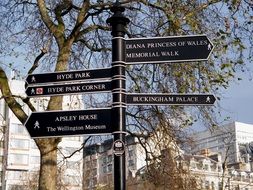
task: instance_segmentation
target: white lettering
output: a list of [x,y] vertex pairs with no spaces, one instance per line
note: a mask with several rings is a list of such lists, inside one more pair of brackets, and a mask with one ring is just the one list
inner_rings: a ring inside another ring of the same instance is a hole
[[133,102],[159,102],[164,103],[169,102],[173,102],[174,98],[173,97],[165,96],[144,96],[140,97],[136,96],[138,97],[133,97]]
[[140,58],[145,57],[143,58],[148,57],[159,57],[160,56],[159,52],[147,52],[143,53],[129,53],[125,56],[127,56],[127,58]]
[[145,44],[126,44],[126,49],[138,49],[145,48]]
[[56,128],[51,127],[47,127],[47,131],[50,132],[55,132],[56,130]]
[[193,103],[198,102],[198,97],[176,97],[176,102],[185,102],[188,103],[186,102]]
[[48,93],[59,93],[64,91],[64,88],[62,87],[49,87],[48,89]]
[[79,119],[80,121],[85,120],[97,120],[97,114],[93,114],[91,115],[79,115]]
[[57,126],[57,130],[60,131],[83,131],[84,129],[84,127],[82,126],[76,126],[72,127],[66,126]]
[[77,73],[75,74],[75,78],[79,79],[86,78],[90,78],[90,72],[85,72],[81,73]]
[[61,74],[57,75],[57,80],[71,79],[73,79],[73,74],[71,73],[69,74]]
[[102,129],[106,129],[106,125],[85,125],[85,130],[92,130],[97,129],[95,130]]
[[179,56],[179,52],[177,51],[171,51],[169,52],[161,52],[161,55],[164,56]]
[[88,85],[84,85],[82,86],[82,90],[86,91],[97,90],[102,90],[106,89],[106,88],[104,84],[92,84]]
[[68,86],[70,87],[66,87],[66,92],[76,92],[81,91],[81,87],[79,86]]
[[203,46],[208,45],[208,41],[206,40],[202,40],[198,41],[187,41],[187,45],[190,46]]
[[159,43],[149,43],[147,44],[147,48],[162,48],[175,47],[177,45],[176,42],[163,42]]
[[57,116],[55,120],[55,121],[60,122],[61,122],[64,121],[62,122],[67,121],[75,121],[77,118],[77,116]]

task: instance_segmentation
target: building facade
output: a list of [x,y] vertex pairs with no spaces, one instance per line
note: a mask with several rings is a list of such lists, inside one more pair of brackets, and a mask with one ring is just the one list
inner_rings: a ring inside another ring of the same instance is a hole
[[[83,186],[85,190],[91,190],[95,189],[100,186],[105,186],[109,187],[109,188],[113,186],[113,153],[112,149],[113,139],[109,139],[101,143],[89,145],[84,148],[84,160],[83,164],[84,168],[83,171],[84,173]],[[136,138],[131,136],[126,136],[126,147],[125,151],[126,159],[126,177],[128,178],[129,176],[134,177],[137,171],[141,168],[146,165],[146,159],[144,151],[138,142]]]
[[253,172],[249,172],[238,169],[230,168],[224,168],[223,165],[220,154],[216,153],[208,156],[204,155],[186,155],[188,154],[182,155],[181,160],[191,173],[193,175],[199,180],[199,188],[205,190],[253,190]]
[[[227,161],[225,162],[230,164],[243,163],[247,163],[251,162],[251,158],[252,152],[249,146],[252,141],[253,143],[253,125],[237,122],[232,123],[228,124],[211,131],[212,130],[207,130],[193,134],[194,144],[194,148],[190,151],[195,154],[199,154],[203,150],[211,152],[215,152],[220,153],[222,157],[222,161]],[[248,164],[247,169],[248,171],[252,171],[251,164]]]
[[[1,129],[0,134],[1,138],[0,151],[0,162],[1,178],[0,189],[7,190],[28,190],[37,189],[38,175],[40,164],[40,153],[33,139],[31,139],[26,129],[7,106],[3,99],[0,99],[0,127]],[[82,167],[83,155],[82,151],[83,137],[81,136],[74,136],[72,137],[65,137],[59,145],[58,158],[59,173],[60,175],[58,182],[58,186],[60,189],[77,190],[82,190]],[[65,96],[63,103],[63,109],[81,109],[83,106],[78,96]],[[25,85],[23,81],[11,80],[10,85],[12,92],[17,96],[25,97],[24,89]],[[38,112],[45,110],[49,98],[34,98],[30,100]],[[31,113],[27,106],[20,101],[23,108],[28,115]],[[75,151],[77,152],[73,155],[72,155]],[[76,150],[80,149],[80,151],[76,151]]]

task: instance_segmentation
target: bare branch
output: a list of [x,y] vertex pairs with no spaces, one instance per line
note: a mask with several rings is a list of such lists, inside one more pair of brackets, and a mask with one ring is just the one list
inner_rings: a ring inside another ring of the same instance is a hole
[[14,96],[13,96],[11,91],[9,87],[8,80],[8,79],[3,69],[0,66],[0,88],[3,96],[8,106],[19,120],[20,120],[22,124],[24,124],[28,116],[27,115],[23,110],[21,105],[16,101]]
[[57,27],[57,25],[55,25],[48,14],[47,7],[46,9],[45,1],[43,0],[37,0],[38,5],[41,16],[41,17],[43,21],[51,32],[55,35],[56,35]]
[[65,156],[60,150],[59,148],[58,151],[62,154],[63,158],[64,159],[60,162],[64,162],[63,161],[70,158],[78,152],[80,152],[84,147],[86,143],[90,140],[91,136],[87,137],[89,138],[86,138],[81,147],[70,154],[71,155]]
[[79,13],[74,27],[69,37],[69,39],[74,40],[72,41],[76,40],[76,39],[79,35],[80,30],[83,24],[87,18],[86,16],[88,13],[88,11],[90,7],[89,1],[84,1],[81,9]]
[[103,51],[111,51],[111,48],[102,48],[104,47],[101,48],[95,47],[89,44],[86,40],[82,39],[77,40],[82,43],[88,48],[92,51],[100,52]]
[[36,57],[34,62],[32,66],[28,72],[28,74],[29,74],[33,73],[35,69],[39,66],[39,63],[40,59],[49,51],[45,48],[42,48],[41,51],[41,53]]

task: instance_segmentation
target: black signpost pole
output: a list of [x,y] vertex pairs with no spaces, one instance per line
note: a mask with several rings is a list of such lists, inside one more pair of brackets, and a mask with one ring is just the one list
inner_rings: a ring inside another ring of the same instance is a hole
[[[125,33],[125,27],[129,22],[128,18],[124,17],[123,13],[125,9],[121,7],[118,1],[117,1],[111,10],[114,13],[113,16],[107,19],[107,23],[111,24],[112,30],[112,63],[112,94],[113,98],[112,109],[112,122],[114,133],[113,131],[114,137],[114,142],[117,142],[117,145],[124,147],[125,140],[126,122],[125,116],[126,108],[126,83],[125,70],[126,64],[125,49],[125,41],[124,37]],[[114,190],[126,190],[126,180],[125,157],[125,153],[123,150],[121,154],[114,154]]]

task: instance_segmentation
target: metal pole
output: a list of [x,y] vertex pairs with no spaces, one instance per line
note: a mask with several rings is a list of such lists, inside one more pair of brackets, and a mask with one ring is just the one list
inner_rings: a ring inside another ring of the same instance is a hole
[[[117,1],[111,9],[112,12],[114,13],[112,17],[108,18],[107,21],[111,26],[112,30],[111,35],[112,33],[112,94],[113,98],[112,109],[112,115],[114,135],[114,142],[122,142],[123,146],[125,144],[126,122],[126,96],[126,92],[125,61],[126,60],[125,55],[125,38],[124,40],[125,32],[125,27],[130,22],[128,18],[124,17],[123,13],[125,9],[121,7],[119,2]],[[125,155],[125,151],[121,154],[114,154],[114,190],[126,190],[126,176]]]

